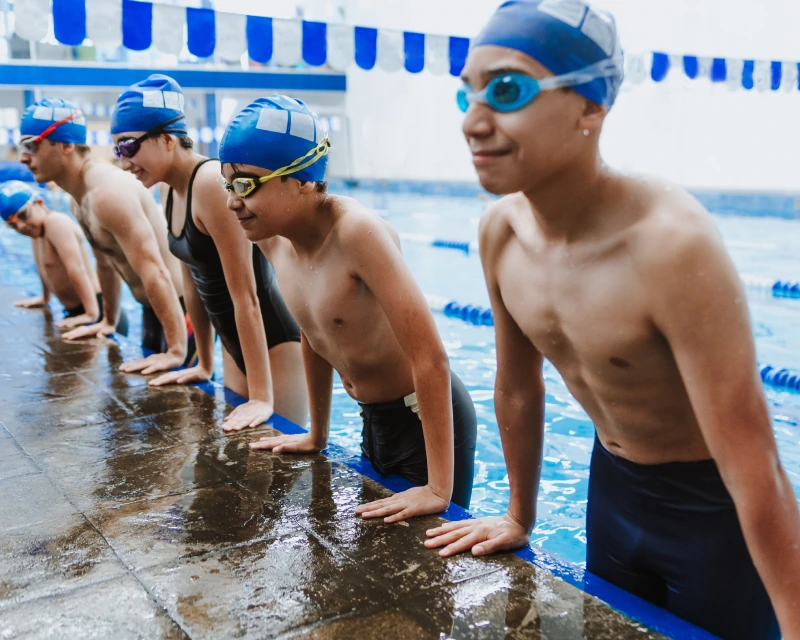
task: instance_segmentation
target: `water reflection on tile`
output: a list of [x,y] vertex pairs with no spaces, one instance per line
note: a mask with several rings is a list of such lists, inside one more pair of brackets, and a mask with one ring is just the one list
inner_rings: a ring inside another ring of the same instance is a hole
[[130,418],[116,422],[96,424],[66,429],[44,428],[40,431],[25,434],[20,439],[28,453],[43,469],[55,469],[73,465],[91,465],[118,456],[135,453],[140,453],[174,446],[178,444],[157,428],[153,420],[139,418]]
[[159,640],[179,640],[187,637],[180,628],[151,598],[142,586],[131,576],[127,576],[69,592],[43,601],[36,600],[8,609],[2,613],[2,632],[4,638],[112,638],[116,640],[138,639]]
[[387,592],[364,575],[360,568],[328,549],[307,533],[281,535],[271,540],[204,556],[194,561],[147,570],[141,573],[141,579],[165,605],[169,614],[185,628],[193,638],[211,638],[228,637],[251,638],[274,637],[285,631],[323,619],[386,604],[391,599]]
[[217,465],[213,457],[195,443],[150,451],[146,453],[117,456],[95,465],[66,467],[48,470],[51,479],[80,510],[90,510],[190,491],[196,488],[218,484],[230,479]]
[[37,439],[57,429],[65,429],[100,423],[111,423],[131,417],[131,412],[110,396],[100,391],[95,395],[64,398],[46,402],[13,406],[0,405],[0,420],[15,439],[21,442]]
[[42,522],[66,516],[75,513],[76,509],[64,497],[47,477],[41,474],[31,474],[0,480],[0,531],[8,530],[19,527]]
[[250,493],[232,484],[223,484],[186,493],[89,513],[87,517],[95,524],[126,564],[134,570],[187,558],[300,529],[289,520],[275,521],[263,516],[261,503]]
[[0,610],[33,599],[65,592],[80,586],[122,575],[126,570],[106,542],[85,519],[81,514],[71,516],[5,532],[0,537]]

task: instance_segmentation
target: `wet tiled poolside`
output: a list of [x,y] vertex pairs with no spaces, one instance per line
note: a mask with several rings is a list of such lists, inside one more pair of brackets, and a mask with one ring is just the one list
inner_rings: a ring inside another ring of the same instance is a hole
[[224,437],[220,425],[228,409],[220,389],[215,397],[196,387],[149,390],[143,378],[115,372],[130,347],[89,343],[68,346],[57,339],[47,313],[10,308],[18,292],[0,286],[0,446],[0,638],[36,637],[161,638],[488,638],[617,639],[662,637],[514,554],[478,560],[467,555],[444,561],[422,545],[424,531],[441,520],[433,517],[393,525],[359,520],[352,511],[359,504],[388,494],[387,490],[341,461],[318,455],[297,457],[250,451],[247,443],[257,434],[270,433],[270,427]]

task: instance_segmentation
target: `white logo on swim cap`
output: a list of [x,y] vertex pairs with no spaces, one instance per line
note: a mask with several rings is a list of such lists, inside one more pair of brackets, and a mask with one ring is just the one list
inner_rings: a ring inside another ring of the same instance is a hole
[[142,106],[149,108],[157,108],[161,109],[165,108],[184,112],[184,97],[181,93],[173,91],[142,90],[143,101]]
[[307,140],[313,143],[322,138],[322,129],[318,122],[310,115],[298,112],[291,112],[291,123],[289,111],[267,108],[262,108],[256,128],[260,130],[283,134],[287,134]]
[[555,18],[560,20],[565,23],[574,28],[578,28],[582,21],[589,6],[580,0],[543,0],[538,7],[538,10]]
[[582,33],[592,40],[609,56],[613,54],[616,47],[616,32],[614,23],[612,18],[604,13],[596,11],[590,8],[587,14],[581,29]]

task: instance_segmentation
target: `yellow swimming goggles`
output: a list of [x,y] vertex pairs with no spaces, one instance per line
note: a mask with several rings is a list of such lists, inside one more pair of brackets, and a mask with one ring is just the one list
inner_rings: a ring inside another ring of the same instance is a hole
[[330,141],[327,134],[318,144],[307,153],[290,164],[275,171],[269,175],[258,178],[244,177],[237,177],[230,184],[223,179],[223,185],[226,191],[230,192],[233,191],[239,198],[245,198],[252,194],[264,183],[274,178],[285,176],[298,172],[313,164],[321,158],[328,154],[330,146]]

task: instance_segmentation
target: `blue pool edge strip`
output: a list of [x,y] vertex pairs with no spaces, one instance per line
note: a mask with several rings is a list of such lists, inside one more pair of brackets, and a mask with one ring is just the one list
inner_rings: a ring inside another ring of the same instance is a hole
[[[719,640],[716,636],[576,566],[566,562],[536,546],[529,545],[513,554],[540,569],[548,572],[574,587],[601,600],[634,621],[667,637],[691,640]],[[338,445],[330,443],[321,453],[330,460],[346,466],[395,493],[417,486],[407,480],[395,475],[380,475],[365,457],[355,455]],[[215,397],[218,389],[222,387],[225,401],[234,408],[246,402],[245,398],[215,382],[206,382],[193,385]],[[307,433],[306,429],[276,414],[264,424],[286,435],[303,434]],[[440,516],[450,521],[460,521],[476,517],[463,508],[451,503],[448,509]]]

